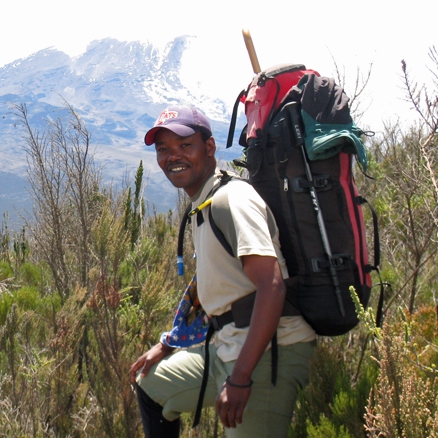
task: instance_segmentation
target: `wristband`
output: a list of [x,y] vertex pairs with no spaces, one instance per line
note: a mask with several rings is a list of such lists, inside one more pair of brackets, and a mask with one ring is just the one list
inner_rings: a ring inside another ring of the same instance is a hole
[[230,376],[226,376],[228,377],[225,380],[226,384],[227,384],[233,387],[242,388],[248,388],[252,386],[253,385],[253,381],[254,380],[250,379],[250,383],[242,385],[233,383],[230,380]]

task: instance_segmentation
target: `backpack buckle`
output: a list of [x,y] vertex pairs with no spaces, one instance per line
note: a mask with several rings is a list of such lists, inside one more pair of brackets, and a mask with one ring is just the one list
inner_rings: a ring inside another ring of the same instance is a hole
[[298,193],[304,193],[302,192],[308,193],[311,187],[313,187],[319,192],[331,190],[333,185],[332,180],[330,174],[322,174],[320,175],[313,175],[312,181],[308,181],[308,179],[304,176],[296,177],[293,179],[293,183],[294,191]]
[[326,271],[328,269],[332,266],[338,271],[341,270],[351,269],[352,258],[347,254],[333,254],[331,259],[329,260],[326,255],[318,257],[313,257],[311,260],[313,271],[314,273]]

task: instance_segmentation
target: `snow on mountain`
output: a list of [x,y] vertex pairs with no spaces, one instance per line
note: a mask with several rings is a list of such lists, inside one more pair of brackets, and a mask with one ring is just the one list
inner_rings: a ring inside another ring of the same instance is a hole
[[[12,105],[26,103],[32,126],[44,131],[44,119],[60,117],[63,98],[82,116],[92,136],[92,144],[96,149],[96,161],[104,166],[104,175],[108,180],[119,181],[129,173],[133,173],[142,158],[148,180],[146,196],[160,212],[174,207],[175,191],[165,179],[155,162],[154,152],[143,144],[144,133],[151,126],[162,109],[171,104],[191,104],[204,111],[210,119],[219,150],[219,157],[226,160],[239,155],[240,149],[233,147],[231,152],[224,149],[230,116],[230,108],[220,97],[205,93],[199,76],[194,75],[190,63],[196,54],[196,37],[181,36],[169,43],[162,52],[154,46],[135,42],[122,42],[109,38],[90,43],[85,53],[73,58],[53,48],[48,48],[0,68],[0,128],[1,140],[0,145],[1,171],[23,178],[26,163],[22,143],[23,131],[10,110]],[[3,186],[0,196],[0,210],[5,210],[4,201],[10,188]]]

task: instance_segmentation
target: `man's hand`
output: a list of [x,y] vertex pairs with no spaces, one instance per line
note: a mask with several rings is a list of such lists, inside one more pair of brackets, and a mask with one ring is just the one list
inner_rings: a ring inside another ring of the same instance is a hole
[[173,352],[174,348],[165,345],[160,342],[153,347],[137,359],[137,361],[131,366],[130,371],[130,377],[131,383],[135,383],[136,374],[141,368],[141,377],[145,377],[148,373],[151,367]]
[[219,417],[224,426],[228,428],[235,428],[238,424],[242,423],[243,412],[250,396],[251,390],[251,386],[243,388],[232,386],[226,383],[223,384],[221,391],[216,400],[216,410]]

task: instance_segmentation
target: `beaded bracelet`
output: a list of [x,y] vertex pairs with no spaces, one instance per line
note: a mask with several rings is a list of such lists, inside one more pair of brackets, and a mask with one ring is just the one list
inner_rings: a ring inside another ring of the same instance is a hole
[[250,379],[250,383],[242,385],[233,383],[230,380],[230,376],[226,376],[228,377],[225,380],[226,384],[227,384],[233,387],[242,388],[247,388],[252,386],[253,385],[253,381],[254,380]]

